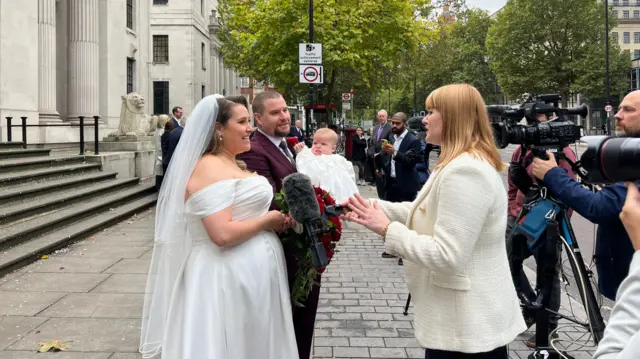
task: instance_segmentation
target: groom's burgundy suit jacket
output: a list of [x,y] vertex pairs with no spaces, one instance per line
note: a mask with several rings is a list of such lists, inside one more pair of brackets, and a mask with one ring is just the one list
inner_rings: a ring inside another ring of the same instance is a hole
[[[274,193],[280,191],[282,187],[282,180],[290,174],[297,172],[296,168],[280,150],[280,149],[273,144],[270,139],[261,132],[256,130],[250,142],[251,146],[251,150],[238,156],[238,158],[246,163],[249,171],[255,172],[260,175],[266,177],[273,187]],[[290,152],[294,154],[293,149],[289,148]]]

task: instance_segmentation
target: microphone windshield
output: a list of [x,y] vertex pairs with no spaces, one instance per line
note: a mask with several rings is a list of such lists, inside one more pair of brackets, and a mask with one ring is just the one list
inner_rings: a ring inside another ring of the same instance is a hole
[[283,187],[287,204],[289,208],[290,214],[296,221],[302,223],[322,217],[316,197],[310,178],[308,176],[301,173],[293,173],[283,179]]

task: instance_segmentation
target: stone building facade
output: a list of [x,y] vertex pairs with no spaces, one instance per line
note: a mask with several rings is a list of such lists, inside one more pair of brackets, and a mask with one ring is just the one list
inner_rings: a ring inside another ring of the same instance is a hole
[[[226,68],[218,50],[219,44],[215,36],[217,0],[6,0],[0,3],[0,142],[7,140],[7,116],[13,117],[12,125],[18,125],[22,116],[27,117],[28,125],[47,124],[77,124],[79,116],[100,116],[100,138],[118,127],[122,102],[121,97],[132,91],[144,96],[147,114],[168,113],[173,106],[183,106],[186,117],[203,95],[214,93],[240,94],[240,77],[232,70]],[[64,126],[28,127],[28,143],[60,143],[78,141],[78,127]],[[21,130],[17,127],[12,130],[14,140],[21,138]],[[87,136],[93,136],[92,130],[87,132]]]

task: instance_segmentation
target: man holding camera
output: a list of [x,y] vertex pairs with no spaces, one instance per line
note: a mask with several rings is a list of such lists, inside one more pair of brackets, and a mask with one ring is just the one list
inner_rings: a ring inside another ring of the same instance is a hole
[[[610,299],[615,300],[617,290],[623,279],[627,276],[634,250],[628,235],[619,217],[626,198],[627,190],[624,183],[617,183],[605,187],[600,191],[596,193],[584,188],[564,171],[558,168],[558,164],[553,156],[549,156],[549,161],[537,158],[533,161],[532,172],[539,179],[543,180],[545,185],[554,197],[576,211],[591,222],[598,224],[596,240],[595,260],[598,276],[598,284],[601,294]],[[615,117],[616,121],[616,137],[640,137],[640,91],[633,91],[624,98]]]
[[[536,190],[530,190],[536,180],[532,171],[533,164],[535,157],[532,150],[520,145],[513,153],[508,174],[508,200],[507,248],[511,270],[515,286],[520,296],[524,296],[528,302],[535,302],[538,296],[531,286],[522,268],[523,262],[529,256],[533,255],[537,265],[537,286],[540,292],[542,291],[541,284],[550,282],[549,288],[550,290],[542,304],[549,309],[558,312],[561,302],[560,272],[561,266],[561,247],[559,243],[551,248],[540,244],[532,253],[527,246],[527,238],[521,234],[510,235],[524,204],[529,203]],[[563,173],[571,178],[575,178],[570,165],[566,160],[561,160],[560,165]],[[565,146],[562,150],[566,158],[572,162],[576,162],[576,153],[570,148]],[[535,324],[535,313],[525,311],[524,315],[528,326]],[[551,315],[549,326],[550,332],[557,327],[558,318]],[[536,338],[535,334],[524,343],[531,348],[536,348]],[[548,121],[549,119],[546,114],[538,114],[537,121]],[[543,233],[538,242],[545,243],[547,233]],[[554,253],[547,253],[550,249]]]

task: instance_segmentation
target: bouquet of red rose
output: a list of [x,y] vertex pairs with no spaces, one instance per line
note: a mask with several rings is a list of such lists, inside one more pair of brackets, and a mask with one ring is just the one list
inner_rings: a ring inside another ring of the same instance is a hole
[[299,141],[297,137],[286,137],[286,142],[288,146],[293,147],[297,144],[299,143]]
[[[309,244],[305,238],[304,234],[299,234],[290,229],[280,236],[284,246],[293,248],[297,261],[297,271],[294,278],[291,290],[292,300],[296,306],[301,306],[301,302],[305,301],[314,286],[317,274],[325,271],[326,266],[318,269],[314,267],[310,248]],[[342,226],[338,217],[329,217],[327,221],[328,232],[322,236],[319,240],[323,245],[326,251],[328,259],[331,260],[336,250],[336,243],[340,240],[342,232]],[[334,199],[330,196],[328,192],[316,186],[313,186],[321,214],[324,215],[326,206],[332,206],[336,204]],[[283,213],[288,213],[289,210],[283,189],[280,192],[275,194],[274,199],[276,204]]]

